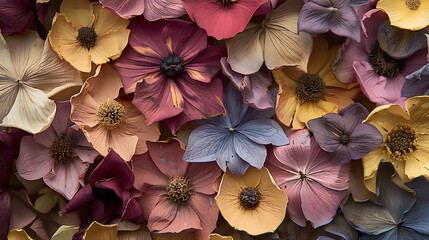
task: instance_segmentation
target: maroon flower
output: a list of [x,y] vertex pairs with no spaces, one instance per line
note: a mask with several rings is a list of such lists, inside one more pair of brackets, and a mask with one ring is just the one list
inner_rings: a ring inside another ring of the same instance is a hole
[[37,3],[33,0],[0,0],[0,28],[3,33],[22,33],[29,29],[34,20],[37,20],[38,28],[44,29],[41,23],[45,19],[47,12],[48,8],[48,4]]

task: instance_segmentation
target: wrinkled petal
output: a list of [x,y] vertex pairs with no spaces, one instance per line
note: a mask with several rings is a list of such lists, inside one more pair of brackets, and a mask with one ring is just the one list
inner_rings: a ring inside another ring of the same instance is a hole
[[146,0],[144,1],[145,7],[144,14],[145,18],[149,20],[149,21],[153,21],[157,20],[161,18],[176,18],[186,14],[186,11],[183,5],[183,2],[179,0]]
[[265,145],[270,144],[278,146],[289,144],[289,141],[280,125],[272,119],[255,119],[238,126],[235,130],[244,135],[248,138],[255,142],[259,144],[263,144]]

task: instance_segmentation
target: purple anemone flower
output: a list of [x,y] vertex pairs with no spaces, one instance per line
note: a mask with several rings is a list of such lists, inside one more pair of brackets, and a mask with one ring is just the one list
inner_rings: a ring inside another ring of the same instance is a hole
[[288,201],[287,214],[292,221],[301,226],[305,226],[308,219],[314,228],[327,224],[333,219],[342,200],[348,193],[350,166],[350,162],[340,164],[336,164],[331,161],[329,154],[321,149],[313,137],[311,138],[307,129],[303,129],[295,132],[288,136],[291,143],[287,146],[273,147],[273,151],[270,150],[265,165],[269,170],[278,186],[285,191],[288,197]]
[[[89,183],[79,190],[73,198],[60,213],[64,214],[76,212],[80,215],[82,223],[81,226],[87,227],[93,221],[97,221],[104,224],[115,218],[119,218],[123,221],[128,220],[138,223],[143,222],[142,209],[131,193],[135,190],[133,186],[135,178],[130,166],[113,150],[110,150],[109,154],[103,159],[93,171],[89,178]],[[79,238],[84,234],[84,229],[75,234]]]
[[336,34],[336,35],[348,37],[358,42],[361,40],[360,27],[359,19],[354,8],[350,6],[350,0],[308,0],[304,5],[300,13],[298,20],[298,32],[303,31],[309,33],[315,33],[315,34],[328,32],[329,30]]
[[253,74],[247,75],[243,75],[232,70],[231,66],[227,61],[226,56],[220,59],[222,67],[223,74],[229,78],[233,84],[242,94],[244,102],[245,103],[257,109],[262,110],[274,107],[270,92],[268,89],[272,82],[272,77],[271,72],[267,69],[259,71]]
[[275,115],[274,109],[259,111],[244,103],[240,93],[230,84],[225,95],[225,107],[228,115],[199,121],[201,125],[192,131],[189,137],[188,144],[182,160],[189,162],[205,162],[216,161],[221,169],[225,172],[227,167],[232,173],[242,176],[249,167],[253,166],[261,170],[267,155],[267,151],[264,145],[272,144],[278,146],[289,144],[289,141],[280,125],[270,118]]
[[361,158],[371,151],[378,147],[383,141],[383,135],[372,125],[362,122],[369,114],[367,109],[359,103],[355,103],[343,109],[338,114],[330,113],[319,118],[313,119],[308,122],[308,125],[321,148],[330,153],[332,160],[337,163],[342,163]]
[[411,182],[404,184],[401,181],[393,166],[390,162],[384,162],[379,165],[377,175],[377,202],[370,200],[362,202],[355,202],[351,196],[350,196],[345,204],[341,206],[343,213],[347,220],[354,228],[362,233],[361,239],[387,239],[391,240],[414,239],[429,239],[429,215],[427,214],[429,210],[429,183],[422,175]]

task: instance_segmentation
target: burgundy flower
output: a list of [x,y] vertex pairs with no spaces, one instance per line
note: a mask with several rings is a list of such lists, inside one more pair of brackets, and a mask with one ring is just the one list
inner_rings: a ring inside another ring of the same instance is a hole
[[36,3],[36,0],[0,0],[0,28],[3,33],[22,33],[29,29],[34,20],[37,19],[38,23],[43,28],[40,22],[43,22],[46,16],[48,8],[48,4]]
[[[115,218],[119,218],[123,221],[128,220],[138,223],[142,222],[142,211],[140,206],[132,195],[134,180],[134,176],[129,165],[112,149],[107,156],[103,159],[90,175],[89,179],[89,183],[82,188],[65,207],[60,213],[65,214],[75,212],[80,214],[82,223],[81,226],[87,227],[93,221],[97,221],[104,224]],[[74,236],[78,238],[83,235],[84,230],[79,232]]]
[[184,123],[191,120],[212,117],[224,113],[223,103],[222,84],[221,80],[214,77],[220,69],[220,57],[226,55],[226,49],[220,46],[212,47],[207,47],[207,34],[194,23],[180,20],[166,20],[154,22],[147,22],[143,17],[133,19],[129,27],[131,31],[129,42],[130,45],[116,62],[115,66],[121,76],[126,93],[135,92],[133,103],[145,116],[149,125],[164,120],[173,132],[180,128]]

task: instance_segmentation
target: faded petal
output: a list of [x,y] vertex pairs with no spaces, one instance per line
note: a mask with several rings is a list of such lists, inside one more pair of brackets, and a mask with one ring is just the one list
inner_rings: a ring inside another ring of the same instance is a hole
[[100,2],[103,6],[103,7],[111,9],[117,14],[121,17],[127,19],[143,14],[145,1],[120,0],[101,0]]
[[16,167],[18,172],[20,176],[28,180],[34,180],[39,179],[43,177],[48,174],[50,170],[54,168],[54,161],[51,157],[49,153],[49,148],[46,147],[35,142],[32,136],[25,136],[22,140],[21,144],[20,153],[16,162]]
[[244,123],[235,128],[236,131],[244,135],[248,138],[257,143],[265,145],[270,144],[278,146],[289,144],[289,140],[287,139],[286,135],[281,127],[278,123],[271,119],[256,119]]
[[183,5],[183,2],[179,0],[146,0],[145,2],[144,0],[145,7],[144,14],[145,18],[149,20],[150,21],[154,21],[159,19],[162,18],[162,19],[167,18],[176,18],[186,14],[186,11]]

